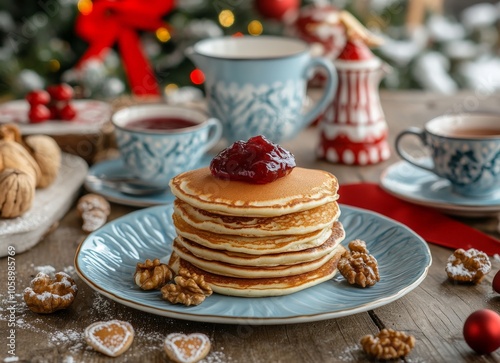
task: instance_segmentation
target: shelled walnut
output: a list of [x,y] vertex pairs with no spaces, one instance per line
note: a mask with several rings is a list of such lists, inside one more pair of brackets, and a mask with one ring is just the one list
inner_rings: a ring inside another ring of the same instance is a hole
[[468,250],[460,249],[455,250],[453,254],[448,259],[447,264],[445,269],[449,278],[454,281],[463,282],[470,282],[477,284],[481,282],[485,275],[491,271],[491,263],[488,256],[483,252],[472,248]]
[[81,217],[83,222],[82,226],[82,230],[87,233],[93,232],[105,224],[109,215],[111,211],[110,204],[102,196],[95,194],[90,193],[83,196],[78,200],[77,205],[77,212],[80,218]]
[[349,246],[350,252],[345,252],[338,264],[339,271],[346,279],[351,284],[356,284],[362,287],[372,286],[380,280],[378,265],[377,261],[374,256],[370,255],[366,247],[366,243],[360,239],[349,242]]
[[137,263],[134,278],[135,283],[142,289],[145,290],[161,289],[166,283],[173,279],[173,275],[172,271],[166,264],[162,264],[158,258],[152,261],[148,259],[143,263]]
[[33,312],[45,314],[68,308],[73,302],[77,294],[78,289],[75,282],[70,276],[63,272],[56,273],[54,279],[51,279],[47,274],[40,272],[36,276],[31,282],[30,287],[27,287],[24,291],[24,299],[29,309],[33,311]]
[[360,342],[363,349],[367,354],[377,359],[384,360],[390,360],[404,357],[409,354],[415,345],[415,338],[402,332],[391,329],[382,329],[376,336],[368,335],[362,337]]
[[180,269],[178,274],[174,279],[174,283],[165,285],[161,290],[163,299],[175,304],[179,303],[187,306],[194,305],[198,305],[204,301],[206,297],[212,295],[212,289],[204,280],[203,275],[192,274],[185,269]]

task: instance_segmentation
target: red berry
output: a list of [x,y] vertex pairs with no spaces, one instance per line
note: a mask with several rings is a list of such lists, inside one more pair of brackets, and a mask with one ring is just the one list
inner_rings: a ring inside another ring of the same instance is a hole
[[473,312],[467,319],[464,324],[463,333],[465,340],[470,347],[479,354],[489,354],[496,350],[500,347],[500,315],[493,311],[488,309],[483,309]]
[[492,283],[493,290],[498,293],[500,293],[500,270],[499,270],[494,277]]
[[44,90],[35,90],[28,93],[25,98],[30,105],[36,105],[40,104],[45,105],[49,103],[50,101],[50,96],[48,92]]
[[28,114],[29,119],[30,123],[40,123],[46,121],[51,118],[51,113],[49,109],[44,105],[40,104],[34,104],[36,105],[32,105]]
[[47,90],[53,100],[62,101],[68,101],[72,99],[74,94],[73,88],[70,85],[63,83],[62,84],[54,85],[47,87]]
[[75,118],[77,112],[76,111],[74,107],[69,103],[65,105],[59,110],[59,117],[63,120],[71,120]]
[[48,109],[49,109],[51,116],[50,114],[50,119],[54,120],[58,120],[60,118],[59,114],[59,110],[56,104],[52,104],[52,103],[48,105]]
[[227,148],[223,150],[211,161],[210,168],[212,174],[217,178],[241,181],[258,184],[263,184],[268,183],[285,176],[289,174],[295,166],[295,160],[292,154],[278,145],[271,142],[262,136],[257,136],[250,138],[247,142],[241,141],[237,141]]

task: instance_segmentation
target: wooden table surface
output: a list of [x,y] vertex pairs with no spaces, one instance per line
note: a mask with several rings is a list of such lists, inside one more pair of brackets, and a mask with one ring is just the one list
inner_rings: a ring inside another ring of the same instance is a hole
[[[16,356],[23,362],[164,362],[168,359],[162,349],[162,340],[170,332],[200,332],[208,335],[212,343],[212,350],[205,362],[342,362],[368,361],[367,356],[360,350],[359,341],[364,334],[375,334],[384,327],[405,331],[415,336],[416,346],[405,362],[500,362],[500,350],[488,356],[477,356],[466,344],[462,335],[463,322],[473,311],[484,308],[500,311],[500,296],[492,291],[491,282],[495,272],[500,269],[500,259],[492,258],[493,271],[477,286],[453,284],[447,280],[444,270],[447,258],[453,251],[430,244],[433,262],[428,275],[420,286],[397,301],[371,311],[341,318],[310,323],[270,326],[228,325],[185,321],[156,316],[123,306],[96,293],[77,277],[73,267],[74,252],[85,236],[80,229],[81,223],[73,207],[60,222],[59,226],[31,250],[15,256],[16,270],[16,299],[15,322]],[[446,112],[483,109],[500,110],[499,96],[487,92],[463,93],[451,97],[417,92],[382,92],[383,106],[390,129],[391,147],[397,132],[411,125],[421,126],[428,119]],[[79,289],[78,297],[70,309],[49,315],[39,315],[27,310],[22,298],[22,292],[39,270],[48,270],[51,266],[57,271],[66,271],[75,278]],[[337,176],[341,184],[363,181],[377,182],[382,171],[398,159],[394,149],[390,160],[374,166],[354,167],[335,165],[316,160],[314,151],[318,140],[317,130],[309,127],[297,139],[283,144],[296,155],[298,166],[328,170]],[[136,338],[131,348],[119,358],[108,358],[88,348],[82,337],[83,330],[94,321],[118,319],[129,321],[136,329]],[[7,257],[0,260],[0,335],[3,339],[0,358],[12,361],[7,352],[10,313],[7,295]],[[460,217],[460,221],[499,238],[498,221],[494,218],[470,219]],[[111,221],[136,209],[112,204]]]

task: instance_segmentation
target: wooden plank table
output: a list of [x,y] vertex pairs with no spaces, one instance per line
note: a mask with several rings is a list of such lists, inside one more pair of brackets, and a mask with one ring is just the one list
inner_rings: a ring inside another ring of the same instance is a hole
[[[210,337],[213,348],[205,362],[344,362],[367,361],[367,357],[359,348],[359,338],[366,334],[375,334],[384,327],[405,331],[415,336],[417,344],[405,362],[500,362],[500,350],[488,356],[477,356],[464,342],[462,334],[463,324],[469,313],[486,307],[500,312],[500,297],[491,290],[491,282],[495,272],[500,268],[500,259],[492,258],[493,271],[477,286],[453,284],[447,280],[444,268],[451,250],[430,244],[433,262],[428,275],[419,287],[395,302],[368,312],[342,318],[310,323],[272,326],[227,325],[184,321],[155,316],[120,305],[96,293],[78,278],[74,271],[73,261],[76,248],[85,236],[80,229],[80,223],[74,207],[50,234],[32,250],[15,256],[16,279],[15,284],[15,305],[9,302],[6,282],[8,274],[7,257],[0,260],[0,334],[2,338],[0,359],[8,358],[9,323],[14,320],[16,356],[23,362],[164,362],[168,360],[162,349],[162,339],[170,332],[202,332]],[[382,101],[390,129],[391,145],[397,132],[411,125],[419,126],[432,117],[452,111],[484,109],[499,110],[498,96],[487,93],[462,93],[451,97],[415,92],[382,92]],[[66,271],[76,279],[79,289],[78,297],[70,309],[49,315],[37,315],[27,309],[22,298],[22,292],[39,270],[51,270]],[[328,170],[337,176],[341,184],[365,181],[377,182],[382,170],[399,159],[394,152],[390,160],[374,166],[354,167],[335,165],[316,160],[314,151],[318,140],[317,129],[309,128],[302,133],[298,139],[283,144],[296,155],[297,165]],[[92,321],[118,319],[129,321],[136,329],[136,337],[131,349],[118,358],[108,358],[88,348],[82,337],[83,331]],[[491,218],[473,219],[459,218],[463,222],[499,238],[497,219]],[[113,204],[111,220],[130,212],[135,208]],[[16,306],[15,313],[7,309]]]

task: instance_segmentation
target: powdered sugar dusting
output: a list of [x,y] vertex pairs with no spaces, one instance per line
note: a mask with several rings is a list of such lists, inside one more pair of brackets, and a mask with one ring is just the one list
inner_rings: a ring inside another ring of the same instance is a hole
[[226,357],[223,351],[211,351],[209,355],[199,362],[202,363],[220,363],[229,362],[232,360],[231,359]]
[[353,352],[358,351],[361,349],[358,345],[354,345],[354,346],[347,347],[342,351],[340,356],[337,357],[338,361],[345,362],[349,362],[353,361]]
[[[60,352],[65,352],[59,358],[62,363],[72,363],[78,361],[83,357],[94,357],[95,351],[85,342],[84,329],[79,326],[77,320],[68,318],[62,326],[59,319],[56,326],[52,315],[39,315],[31,313],[24,301],[22,293],[17,293],[16,298],[16,329],[24,334],[36,334],[46,339],[46,346],[55,348]],[[130,322],[134,325],[135,335],[138,342],[136,347],[140,347],[141,355],[154,353],[159,355],[163,350],[165,337],[169,332],[176,331],[172,329],[177,324],[175,320],[169,319],[148,319],[148,323],[135,325],[138,320],[135,312],[129,309],[118,309],[118,304],[95,291],[83,291],[85,300],[89,302],[86,314],[90,322],[101,321],[107,321],[116,319]],[[217,351],[211,350],[207,356],[200,362],[204,363],[216,363],[231,362],[230,358],[225,355],[222,347]],[[8,301],[6,295],[0,294],[0,321],[7,321],[9,318],[4,307],[8,306]],[[71,265],[63,270],[70,275],[74,270]],[[131,355],[136,356],[137,352],[135,348]],[[26,356],[19,359],[26,359]],[[34,270],[36,266],[31,266]],[[56,266],[56,271],[60,270]],[[76,280],[78,284],[81,282]]]
[[55,274],[56,268],[50,265],[45,265],[43,266],[37,266],[34,268],[37,272],[46,274],[47,275],[51,275]]

